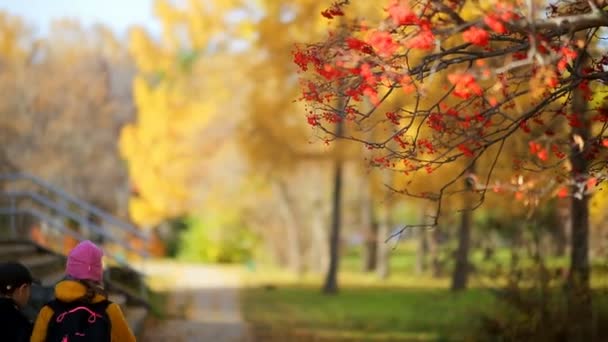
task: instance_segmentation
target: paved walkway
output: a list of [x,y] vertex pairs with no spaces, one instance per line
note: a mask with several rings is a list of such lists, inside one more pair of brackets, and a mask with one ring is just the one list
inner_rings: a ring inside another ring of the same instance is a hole
[[239,309],[238,292],[239,280],[237,275],[212,266],[189,265],[176,263],[150,263],[145,266],[144,272],[153,277],[167,277],[162,280],[164,287],[169,287],[169,293],[167,313],[167,319],[147,327],[143,341],[158,342],[162,341],[183,342],[248,342],[247,330]]

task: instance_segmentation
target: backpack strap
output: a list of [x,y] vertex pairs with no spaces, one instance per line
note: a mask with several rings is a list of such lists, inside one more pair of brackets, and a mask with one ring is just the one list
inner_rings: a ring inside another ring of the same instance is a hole
[[55,317],[59,314],[79,306],[84,306],[90,309],[95,312],[104,316],[106,315],[106,311],[108,307],[112,302],[106,299],[96,303],[84,303],[80,301],[69,302],[65,302],[55,299],[50,301],[45,305],[53,310],[53,317]]
[[101,301],[100,302],[87,304],[86,306],[90,308],[94,311],[105,314],[108,307],[112,302],[106,299],[105,299]]
[[[56,299],[45,304],[53,310],[53,314],[48,324],[47,331],[47,338],[51,336],[59,338],[67,338],[66,333],[70,334],[74,333],[79,336],[85,335],[78,335],[80,333],[71,330],[79,326],[73,326],[74,322],[66,318],[73,314],[78,315],[79,320],[85,319],[92,324],[101,319],[107,328],[103,333],[98,330],[98,334],[103,334],[98,336],[101,340],[106,341],[100,336],[107,336],[107,341],[110,341],[111,329],[111,322],[108,314],[107,309],[112,302],[106,299],[96,303],[85,303],[81,301],[65,302]],[[71,322],[67,325],[63,325],[64,322]]]

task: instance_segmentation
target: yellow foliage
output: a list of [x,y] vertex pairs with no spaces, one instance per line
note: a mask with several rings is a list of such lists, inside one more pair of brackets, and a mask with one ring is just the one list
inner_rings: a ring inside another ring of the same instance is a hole
[[129,172],[138,192],[137,196],[131,199],[130,212],[133,220],[144,226],[152,226],[169,217],[180,214],[192,205],[192,174],[196,171],[200,156],[196,149],[200,147],[196,142],[196,138],[209,123],[213,116],[213,105],[201,99],[188,98],[180,91],[179,82],[175,84],[161,83],[155,87],[151,86],[139,75],[134,81],[133,91],[138,114],[137,122],[126,126],[123,131],[120,142],[120,148],[123,155],[128,161]]
[[[604,189],[598,191],[591,196],[590,207],[590,213],[591,223],[595,225],[601,225],[605,223],[608,218],[607,214],[606,214],[608,206],[608,192]],[[605,186],[603,184],[599,186],[601,188]]]
[[[129,204],[130,215],[135,222],[145,227],[155,226],[167,218],[177,216],[194,209],[196,205],[197,185],[200,180],[204,161],[207,157],[205,131],[212,123],[222,101],[228,101],[230,93],[218,84],[225,75],[212,71],[220,61],[211,57],[199,58],[201,53],[218,34],[228,28],[223,15],[236,5],[236,1],[220,1],[211,5],[206,2],[192,0],[179,7],[169,1],[157,0],[154,9],[161,22],[163,30],[162,41],[156,42],[141,28],[132,29],[130,39],[130,49],[139,71],[133,82],[133,94],[137,112],[137,120],[123,129],[120,141],[120,150],[128,165],[129,173],[136,191]],[[207,95],[213,90],[213,97]]]
[[27,54],[26,50],[24,50],[21,44],[23,39],[28,37],[29,32],[20,18],[11,16],[9,14],[0,11],[0,58],[6,61],[15,62],[24,58]]
[[[249,70],[248,75],[256,83],[248,97],[247,119],[243,126],[241,145],[254,163],[267,166],[275,172],[291,168],[301,161],[308,159],[329,159],[331,149],[318,140],[313,129],[307,124],[304,105],[293,101],[301,95],[301,85],[297,82],[296,71],[292,54],[295,42],[311,42],[319,40],[326,36],[328,26],[335,25],[338,21],[329,21],[320,14],[328,7],[328,3],[314,0],[279,1],[273,0],[257,0],[252,5],[264,15],[258,20],[247,20],[239,24],[235,32],[239,38],[252,41],[253,48],[243,58]],[[381,16],[382,10],[372,2],[352,2],[358,13],[377,13]],[[340,152],[346,154],[343,148],[344,144],[340,144]],[[333,142],[332,148],[339,143]]]
[[130,37],[130,45],[129,49],[131,54],[133,57],[138,69],[142,73],[148,73],[170,69],[171,61],[171,56],[163,51],[158,47],[156,45],[142,27],[136,27],[131,30]]

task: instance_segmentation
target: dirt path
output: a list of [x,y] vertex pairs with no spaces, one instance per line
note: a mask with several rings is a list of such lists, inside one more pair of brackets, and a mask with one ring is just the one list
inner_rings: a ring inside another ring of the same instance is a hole
[[212,266],[189,265],[176,263],[150,263],[145,266],[144,272],[155,278],[165,278],[162,282],[169,290],[167,314],[167,319],[147,327],[143,341],[158,342],[162,341],[189,342],[248,342],[247,330],[239,309],[238,292],[239,280],[237,275]]

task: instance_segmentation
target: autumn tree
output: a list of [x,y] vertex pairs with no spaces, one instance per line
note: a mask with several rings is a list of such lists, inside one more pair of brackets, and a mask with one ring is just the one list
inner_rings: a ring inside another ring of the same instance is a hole
[[[291,112],[303,110],[303,105],[292,102],[299,89],[294,77],[296,70],[290,60],[289,48],[295,39],[312,41],[311,37],[320,37],[322,29],[318,26],[321,21],[304,21],[308,14],[315,13],[319,6],[312,1],[292,1],[288,7],[283,1],[258,1],[255,10],[264,14],[257,20],[251,20],[248,25],[254,34],[242,36],[252,44],[242,55],[242,65],[246,68],[244,72],[256,83],[246,94],[247,101],[239,127],[238,138],[242,150],[248,162],[251,166],[252,176],[263,180],[273,196],[277,210],[276,218],[285,230],[278,235],[285,239],[288,268],[298,274],[302,274],[307,266],[305,260],[306,240],[314,238],[310,248],[313,254],[309,264],[310,268],[319,270],[321,264],[312,259],[325,259],[324,217],[313,217],[309,220],[302,211],[312,212],[316,215],[322,215],[323,210],[303,207],[303,198],[309,198],[311,206],[323,205],[325,201],[324,197],[314,190],[317,186],[306,186],[310,191],[301,191],[303,179],[297,175],[303,169],[307,169],[311,172],[324,172],[324,155],[320,149],[307,143],[309,133],[304,123],[292,119]],[[281,35],[276,35],[277,30],[285,33]],[[321,225],[313,224],[320,219]]]
[[162,25],[162,39],[157,41],[141,28],[137,27],[131,31],[129,48],[137,67],[137,73],[133,82],[133,95],[137,113],[136,120],[122,129],[120,140],[120,151],[127,161],[132,188],[128,209],[133,220],[144,227],[152,228],[167,220],[190,212],[200,206],[204,165],[218,149],[218,145],[233,128],[236,116],[218,120],[226,102],[233,98],[229,92],[233,73],[224,73],[218,66],[224,65],[228,71],[235,67],[234,61],[225,54],[232,27],[223,15],[234,9],[237,1],[220,1],[212,3],[193,0],[178,5],[169,1],[159,0],[155,2],[155,12]]
[[116,142],[120,127],[132,117],[132,105],[128,90],[132,73],[131,63],[125,48],[108,28],[100,26],[85,29],[75,20],[58,20],[52,24],[48,34],[35,39],[25,23],[3,13],[0,17],[0,38],[2,42],[0,82],[3,99],[0,106],[1,126],[0,140],[3,163],[9,163],[9,167],[2,170],[22,171],[34,174],[47,180],[75,195],[120,216],[126,203],[123,190],[126,186],[127,176],[117,151]]
[[[0,12],[0,57],[3,67],[2,77],[5,81],[1,83],[7,86],[15,81],[15,68],[21,65],[21,62],[27,58],[31,44],[24,46],[22,41],[30,39],[30,33],[26,26],[20,18],[11,16],[8,13]],[[17,128],[13,120],[9,120],[10,109],[4,109],[5,117],[1,122],[0,127],[0,141],[2,148],[0,148],[0,172],[14,172],[17,168],[15,161],[11,160],[8,149],[11,139],[17,135]]]
[[[605,70],[608,59],[603,50],[594,48],[602,28],[608,24],[605,1],[559,1],[547,7],[533,1],[416,1],[394,0],[378,4],[387,10],[385,19],[378,21],[362,20],[349,14],[349,1],[338,1],[321,14],[329,18],[345,16],[346,28],[330,33],[325,41],[299,47],[294,56],[295,62],[306,72],[303,98],[310,106],[309,120],[316,130],[335,137],[330,124],[342,120],[347,127],[357,128],[337,137],[360,142],[373,149],[383,166],[405,172],[432,171],[461,160],[462,168],[437,192],[412,193],[405,188],[402,193],[432,199],[438,204],[433,225],[440,219],[443,198],[449,194],[471,192],[476,198],[468,201],[473,209],[482,201],[489,186],[493,168],[477,172],[473,167],[481,155],[499,157],[503,148],[517,132],[527,133],[531,157],[513,161],[515,166],[522,173],[535,171],[537,177],[551,177],[552,181],[540,183],[535,191],[571,197],[572,240],[569,279],[571,317],[590,317],[591,303],[589,286],[588,233],[588,198],[597,181],[603,179],[606,138],[606,110],[592,101],[594,93],[601,91],[608,74]],[[376,109],[390,96],[407,96],[415,99],[415,105],[387,113]],[[390,129],[383,139],[368,140],[365,131],[385,128],[388,124],[398,127],[395,133]],[[573,337],[589,337],[589,322],[572,326]],[[376,105],[370,111],[360,111],[357,104],[365,96]],[[348,97],[344,106],[336,109],[335,98]],[[466,188],[457,187],[458,179],[467,179]],[[397,147],[388,147],[390,141],[398,141]]]
[[[239,139],[251,165],[255,166],[256,173],[263,176],[274,190],[279,215],[284,222],[286,242],[289,246],[290,268],[301,273],[305,266],[303,256],[309,251],[310,268],[317,272],[327,272],[329,281],[333,283],[338,271],[338,246],[341,236],[339,231],[343,202],[341,197],[342,164],[352,157],[344,148],[327,147],[322,144],[311,144],[314,138],[304,123],[294,119],[293,112],[304,112],[304,105],[293,101],[300,91],[296,75],[297,68],[291,63],[291,48],[294,41],[314,41],[322,37],[328,22],[315,15],[324,9],[324,3],[312,0],[283,1],[266,0],[258,2],[249,17],[255,18],[257,13],[261,14],[259,19],[251,19],[251,48],[247,50],[242,63],[248,66],[247,75],[256,82],[248,96],[247,114],[242,123]],[[338,189],[333,191],[333,200],[329,200],[329,191],[324,190],[337,185]],[[328,210],[333,223],[326,225]],[[331,245],[328,240],[330,228],[333,230]],[[329,182],[326,176],[333,173],[333,181]],[[309,178],[301,177],[302,172]],[[280,36],[275,32],[284,32]],[[291,195],[299,193],[303,196]],[[332,209],[326,210],[332,204]]]

